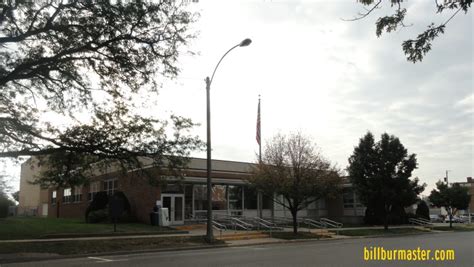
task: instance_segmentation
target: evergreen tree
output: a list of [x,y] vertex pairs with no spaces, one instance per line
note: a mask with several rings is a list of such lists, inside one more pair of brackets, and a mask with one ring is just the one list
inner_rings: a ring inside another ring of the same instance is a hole
[[386,133],[382,134],[380,141],[375,142],[372,133],[368,132],[360,141],[349,160],[348,172],[352,183],[361,201],[367,208],[366,216],[372,215],[379,219],[383,222],[385,229],[388,229],[389,220],[392,213],[403,214],[403,208],[413,204],[417,201],[419,193],[423,191],[425,185],[418,185],[418,178],[410,179],[413,170],[417,167],[417,163],[415,154],[408,155],[407,151],[398,138],[392,135]]

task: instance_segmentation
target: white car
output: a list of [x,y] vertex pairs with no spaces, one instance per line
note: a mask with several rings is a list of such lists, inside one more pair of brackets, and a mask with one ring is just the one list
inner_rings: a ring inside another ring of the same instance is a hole
[[[452,217],[452,222],[455,223],[463,223],[467,221],[465,219],[455,215],[455,216]],[[449,223],[450,221],[450,220],[449,216],[446,216],[445,221],[445,223]]]
[[436,222],[434,223],[439,222],[443,222],[443,218],[439,215],[428,215],[430,216],[430,221],[432,222]]

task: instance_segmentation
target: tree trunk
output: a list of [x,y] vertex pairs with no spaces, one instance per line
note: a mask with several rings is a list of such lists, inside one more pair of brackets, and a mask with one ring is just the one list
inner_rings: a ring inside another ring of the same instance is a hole
[[388,229],[389,214],[390,214],[388,210],[387,212],[387,208],[385,204],[384,211],[384,230],[387,231]]
[[296,210],[291,210],[291,212],[293,219],[293,234],[296,235],[297,235],[298,231],[297,213],[297,212],[299,212],[295,209]]
[[452,216],[452,212],[453,211],[449,212],[449,216],[450,228],[452,228],[452,220],[453,214]]

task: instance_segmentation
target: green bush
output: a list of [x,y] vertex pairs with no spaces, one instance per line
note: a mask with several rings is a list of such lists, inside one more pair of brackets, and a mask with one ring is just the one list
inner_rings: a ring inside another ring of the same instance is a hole
[[[110,211],[110,202],[112,201],[112,197],[107,194],[107,193],[103,191],[97,193],[92,201],[88,207],[86,211],[85,218],[87,223],[112,222]],[[131,209],[130,205],[127,198],[124,193],[120,191],[116,191],[113,196],[114,197],[119,198],[123,209],[122,215],[118,218],[118,222],[132,222],[136,221],[136,218],[132,216]]]
[[14,203],[4,195],[2,194],[0,194],[0,218],[4,218],[8,216],[9,210],[9,206],[13,205]]
[[418,218],[422,218],[425,219],[430,220],[429,213],[429,208],[425,201],[420,201],[418,204],[417,211],[416,209],[416,214]]
[[93,223],[108,222],[109,220],[109,216],[108,209],[99,209],[101,210],[97,210],[89,212],[87,219],[88,224],[89,223]]

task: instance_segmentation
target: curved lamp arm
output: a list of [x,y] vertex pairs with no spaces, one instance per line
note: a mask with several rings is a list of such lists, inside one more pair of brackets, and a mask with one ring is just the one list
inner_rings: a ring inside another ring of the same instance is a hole
[[251,41],[252,43],[251,39],[247,38],[248,39],[244,39],[243,41],[229,49],[221,58],[217,64],[214,70],[210,80],[209,81],[209,87],[212,82],[216,71],[221,62],[228,53],[234,49],[238,47],[242,47],[250,45]]

